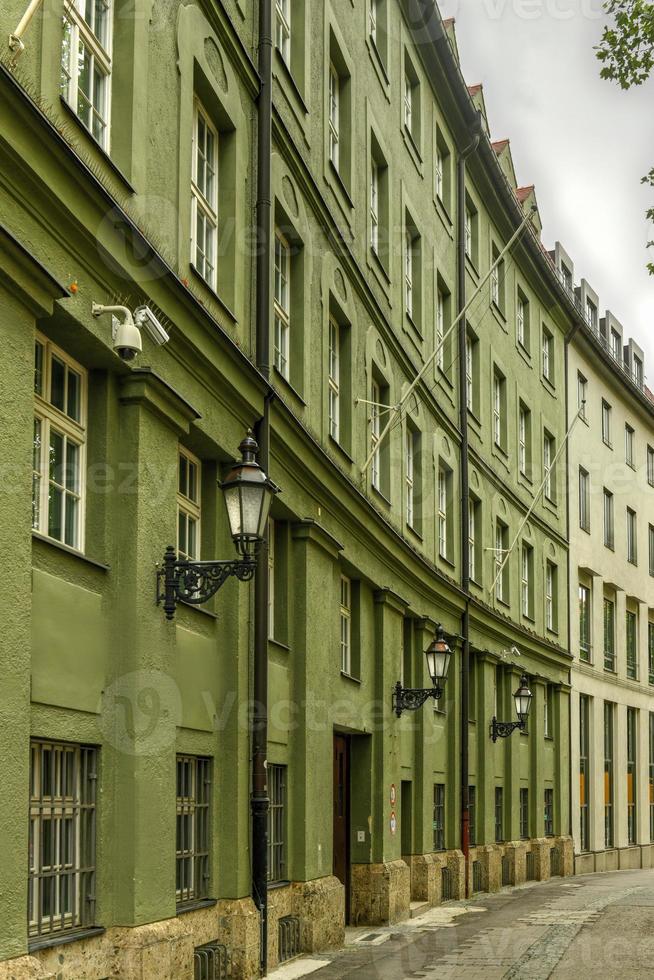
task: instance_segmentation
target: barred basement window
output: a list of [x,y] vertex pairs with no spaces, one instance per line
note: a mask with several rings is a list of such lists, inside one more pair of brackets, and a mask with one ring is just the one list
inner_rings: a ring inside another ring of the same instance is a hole
[[268,783],[270,802],[268,822],[268,882],[284,881],[287,877],[286,837],[286,803],[287,769],[285,765],[268,764]]
[[178,754],[176,763],[176,898],[178,906],[208,898],[210,881],[210,837],[211,759]]
[[613,754],[614,736],[614,705],[610,702],[604,702],[604,803],[605,847],[610,848],[614,846],[614,825],[613,804],[614,782]]
[[201,466],[200,461],[187,450],[180,446],[178,453],[178,481],[177,504],[178,517],[177,546],[178,558],[186,560],[197,560],[200,556],[200,484]]
[[520,822],[520,835],[521,839],[527,839],[529,836],[529,825],[528,788],[523,788],[520,788],[519,802],[520,804],[519,814]]
[[83,550],[83,538],[85,490],[85,451],[87,416],[86,397],[87,373],[83,368],[39,333],[35,341],[34,416],[32,493],[32,528],[79,551]]
[[580,846],[582,851],[587,851],[589,847],[589,834],[590,824],[588,795],[589,755],[590,738],[589,733],[589,698],[585,695],[580,695],[579,702],[579,737],[580,741],[579,784],[580,818]]
[[445,784],[434,784],[433,821],[433,845],[434,851],[445,850]]
[[615,671],[615,602],[605,596],[603,605],[604,613],[604,669],[611,672]]
[[97,750],[88,746],[32,740],[31,744],[29,840],[28,935],[34,939],[94,925],[95,895]]
[[591,657],[591,592],[589,587],[580,584],[578,593],[579,597],[579,638],[580,660],[590,663]]
[[503,787],[495,787],[495,806],[494,810],[495,826],[495,842],[502,842],[504,838],[503,831]]
[[109,149],[109,129],[111,94],[113,0],[71,0],[64,4],[62,58],[61,63],[60,94],[104,150]]
[[545,788],[544,795],[544,833],[546,837],[550,837],[554,835],[554,815],[553,788]]
[[191,219],[191,260],[197,271],[212,289],[216,290],[216,269],[218,214],[218,153],[219,137],[217,131],[200,102],[196,98],[194,106],[194,117],[191,198],[192,202]]
[[638,680],[638,645],[637,641],[638,633],[638,622],[636,613],[628,610],[626,613],[626,671],[628,679]]
[[628,707],[627,712],[627,838],[629,846],[635,844],[637,836],[637,815],[636,810],[637,788],[636,752],[637,736],[637,718],[636,709]]

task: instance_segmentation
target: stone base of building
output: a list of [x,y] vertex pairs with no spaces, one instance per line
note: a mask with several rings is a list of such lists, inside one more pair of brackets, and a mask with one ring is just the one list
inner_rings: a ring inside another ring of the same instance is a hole
[[583,852],[574,856],[575,875],[622,870],[648,869],[654,867],[654,844],[645,844],[604,850],[595,852]]
[[571,837],[555,837],[486,845],[471,848],[468,872],[468,893],[495,892],[506,886],[522,884],[528,881],[545,881],[557,876],[570,876],[575,873],[573,843]]
[[444,901],[465,898],[465,863],[463,853],[457,850],[420,855],[415,855],[404,859],[410,870],[410,897],[413,902],[425,902],[432,906],[437,905]]
[[351,866],[350,921],[352,925],[386,925],[401,922],[409,917],[411,897],[411,871],[403,859],[379,864],[355,864]]
[[343,947],[345,936],[345,900],[344,887],[336,877],[329,876],[306,882],[295,882],[289,885],[269,890],[268,897],[268,971],[279,964],[279,919],[288,916],[298,917],[300,932],[299,952],[310,953]]

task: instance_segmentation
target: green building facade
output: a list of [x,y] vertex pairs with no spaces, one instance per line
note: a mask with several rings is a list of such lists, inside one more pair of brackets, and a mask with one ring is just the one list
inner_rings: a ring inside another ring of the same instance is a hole
[[[454,33],[432,4],[393,0],[286,0],[274,3],[270,376],[255,366],[258,5],[240,0],[94,5],[43,0],[23,36],[24,52],[3,51],[0,150],[1,335],[4,348],[1,537],[12,566],[3,589],[3,773],[0,977],[200,977],[205,957],[229,956],[235,978],[258,975],[261,918],[251,895],[250,780],[254,589],[231,579],[206,606],[179,605],[172,624],[155,602],[157,568],[169,543],[190,559],[227,558],[233,551],[219,485],[244,435],[271,406],[270,477],[283,489],[273,502],[269,534],[268,967],[294,948],[311,951],[340,945],[345,925],[400,922],[412,908],[571,870],[567,505],[564,469],[566,344],[576,314],[542,244],[533,188],[518,188],[507,143],[490,143],[480,87],[467,89],[459,70]],[[455,640],[443,697],[399,718],[392,711],[393,687],[427,688],[425,652],[439,623]],[[127,363],[114,354],[111,315],[92,316],[92,303],[153,310],[171,337],[160,347],[143,331],[141,355]],[[490,720],[515,721],[513,694],[524,673],[534,696],[527,729],[493,743]],[[8,0],[0,16],[3,37],[16,29],[24,3]],[[527,216],[531,222],[492,274],[490,268]],[[466,303],[465,330],[447,332]],[[408,399],[403,395],[428,360],[428,368]]]

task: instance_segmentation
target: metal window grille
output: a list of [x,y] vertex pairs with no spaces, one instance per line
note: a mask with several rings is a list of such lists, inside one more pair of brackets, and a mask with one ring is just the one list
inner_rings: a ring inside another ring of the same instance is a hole
[[561,859],[561,852],[559,848],[553,847],[550,851],[550,877],[562,876]]
[[441,901],[449,901],[452,897],[452,876],[449,868],[443,867],[441,870]]
[[480,861],[473,861],[472,866],[472,876],[473,880],[472,885],[473,894],[482,891],[482,866]]
[[88,746],[40,741],[31,742],[29,841],[28,934],[33,939],[94,924],[95,906],[95,875],[97,750]]
[[507,886],[512,884],[511,877],[511,861],[509,855],[502,856],[501,872],[502,876],[502,886]]
[[554,794],[553,788],[545,788],[544,795],[544,830],[545,836],[553,836],[554,832],[554,804],[553,800]]
[[178,754],[177,758],[176,819],[176,904],[181,905],[208,897],[210,880],[210,809],[211,787],[211,759]]
[[433,843],[435,851],[442,850],[445,848],[445,784],[434,784],[433,821]]
[[278,922],[278,958],[280,964],[299,955],[301,951],[300,940],[300,922],[298,917],[290,915],[289,916],[281,917]]
[[501,842],[503,839],[503,787],[495,787],[495,810],[494,814],[495,818],[495,838],[496,842]]
[[613,803],[614,781],[613,768],[614,721],[613,704],[605,701],[604,706],[604,800],[605,832],[605,847],[614,847],[614,826]]
[[533,852],[528,852],[526,856],[526,880],[531,881],[536,880],[535,865],[535,856]]
[[579,797],[580,803],[580,839],[581,851],[589,850],[589,809],[587,787],[589,768],[589,701],[587,696],[581,695],[579,703],[580,735],[580,767],[579,771],[580,785]]
[[476,786],[469,786],[469,843],[472,847],[476,845]]
[[528,788],[520,788],[519,800],[520,804],[519,814],[520,818],[520,836],[523,840],[529,837],[529,823],[528,800]]
[[283,765],[268,765],[268,780],[270,803],[268,822],[268,880],[272,882],[285,880],[286,876],[286,803],[287,767]]
[[628,842],[630,845],[636,843],[636,723],[636,709],[628,707],[627,712],[627,825]]
[[229,955],[225,946],[217,941],[214,941],[195,948],[194,953],[194,980],[226,980],[231,975]]

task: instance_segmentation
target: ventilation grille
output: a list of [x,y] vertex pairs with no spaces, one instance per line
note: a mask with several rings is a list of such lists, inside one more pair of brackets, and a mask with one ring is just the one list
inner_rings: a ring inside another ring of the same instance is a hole
[[228,953],[226,947],[217,941],[213,941],[202,946],[196,947],[194,951],[194,980],[227,980],[231,975]]
[[561,859],[561,852],[559,848],[553,847],[550,851],[550,877],[562,876]]
[[449,901],[452,897],[452,879],[450,869],[444,866],[441,871],[441,901]]
[[509,856],[502,856],[502,866],[501,870],[502,878],[502,886],[506,886],[511,885],[511,861]]
[[535,856],[533,852],[528,852],[526,856],[526,880],[531,881],[536,880],[535,865]]
[[477,861],[473,861],[472,868],[472,889],[473,893],[480,892],[482,889],[482,869],[481,862]]
[[280,918],[278,924],[278,957],[280,964],[299,955],[300,953],[300,924],[298,916],[286,916]]

